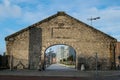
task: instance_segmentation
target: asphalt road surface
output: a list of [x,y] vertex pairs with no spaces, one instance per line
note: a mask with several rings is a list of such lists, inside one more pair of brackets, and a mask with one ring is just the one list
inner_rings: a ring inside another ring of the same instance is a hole
[[0,80],[89,80],[89,78],[81,77],[47,77],[35,76],[37,77],[33,76],[0,76]]
[[66,66],[62,64],[60,64],[56,63],[58,64],[53,64],[46,68],[46,70],[62,70],[75,71],[76,70],[75,67]]
[[0,76],[0,80],[120,80],[120,79],[119,75],[118,77],[100,77],[96,79],[97,78],[89,77],[58,77],[50,76],[52,77],[43,76],[45,77],[39,76]]
[[97,79],[95,73],[97,72],[93,71],[80,71],[73,68],[70,68],[70,67],[59,64],[55,64],[50,66],[44,71],[28,70],[12,70],[14,71],[6,70],[1,70],[0,73],[0,80],[120,80],[120,71],[98,71],[98,74]]

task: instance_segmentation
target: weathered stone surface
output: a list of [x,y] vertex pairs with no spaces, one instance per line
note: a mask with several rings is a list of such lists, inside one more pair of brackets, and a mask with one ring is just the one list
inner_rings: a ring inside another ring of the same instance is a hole
[[[115,62],[114,55],[114,51],[116,40],[110,36],[98,30],[97,30],[90,26],[80,21],[79,21],[63,12],[60,12],[50,17],[27,28],[20,31],[19,32],[7,37],[6,38],[6,43],[7,51],[8,55],[12,55],[13,57],[10,61],[10,65],[12,65],[14,67],[20,61],[24,64],[26,68],[35,69],[37,69],[40,63],[43,67],[44,65],[44,58],[45,50],[50,46],[57,44],[64,44],[72,46],[76,51],[76,65],[77,69],[80,69],[81,64],[85,64],[85,68],[86,67],[89,69],[95,69],[95,60],[93,59],[89,59],[92,57],[95,58],[95,53],[98,53],[98,56],[100,65],[99,65],[101,69],[111,69],[113,66]],[[91,64],[89,64],[89,61],[91,60]]]
[[[20,60],[26,67],[27,69],[28,65],[28,58],[29,54],[28,56],[29,52],[29,31],[24,31],[26,32],[23,32],[20,34],[16,36],[11,38],[7,41],[6,41],[7,55],[10,55],[11,56],[9,60],[9,64],[11,65],[12,63],[12,66],[16,67],[16,66],[19,62]],[[14,62],[11,62],[12,61]]]
[[120,42],[117,42],[116,45],[115,53],[117,54],[115,56],[116,60],[116,66],[118,70],[120,67]]

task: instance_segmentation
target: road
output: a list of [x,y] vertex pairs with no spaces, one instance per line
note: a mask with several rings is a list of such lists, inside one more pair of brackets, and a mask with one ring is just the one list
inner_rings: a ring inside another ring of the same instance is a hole
[[74,71],[77,70],[73,67],[66,66],[62,64],[56,63],[58,64],[53,64],[46,68],[46,70],[61,70],[70,71]]
[[79,78],[81,77],[48,77],[34,76],[0,76],[0,80],[88,80],[88,78],[83,77]]
[[[0,80],[97,80],[93,77],[61,77],[59,76],[60,77],[56,76],[58,77],[53,76],[49,77],[51,76],[0,76]],[[110,77],[100,77],[96,79],[99,80],[120,80],[120,79],[119,75],[118,77],[113,76],[115,77],[112,76]]]
[[[59,64],[52,64],[54,65],[50,65],[45,71],[31,70],[12,70],[14,71],[6,70],[1,70],[0,73],[0,80],[96,80],[95,77],[95,71],[80,71],[73,68],[71,68],[67,66]],[[98,71],[98,76],[97,80],[120,80],[120,71]]]

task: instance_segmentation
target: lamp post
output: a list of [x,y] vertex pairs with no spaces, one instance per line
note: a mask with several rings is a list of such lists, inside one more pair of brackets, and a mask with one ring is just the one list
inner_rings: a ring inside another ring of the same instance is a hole
[[[95,80],[99,79],[98,78],[98,57],[97,52],[95,56],[96,62],[96,73]],[[86,19],[90,21],[91,21],[91,27],[92,25],[92,21],[95,20],[100,19],[100,17],[91,18],[93,17]]]
[[90,21],[91,21],[91,27],[92,25],[92,21],[95,20],[100,19],[100,17],[91,18],[93,17],[86,19]]

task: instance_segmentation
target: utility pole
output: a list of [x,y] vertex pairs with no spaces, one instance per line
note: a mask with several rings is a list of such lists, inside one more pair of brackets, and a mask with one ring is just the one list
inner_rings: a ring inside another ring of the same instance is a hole
[[91,27],[92,25],[92,21],[95,20],[100,19],[100,17],[91,18],[93,17],[86,19],[90,21],[91,21]]

